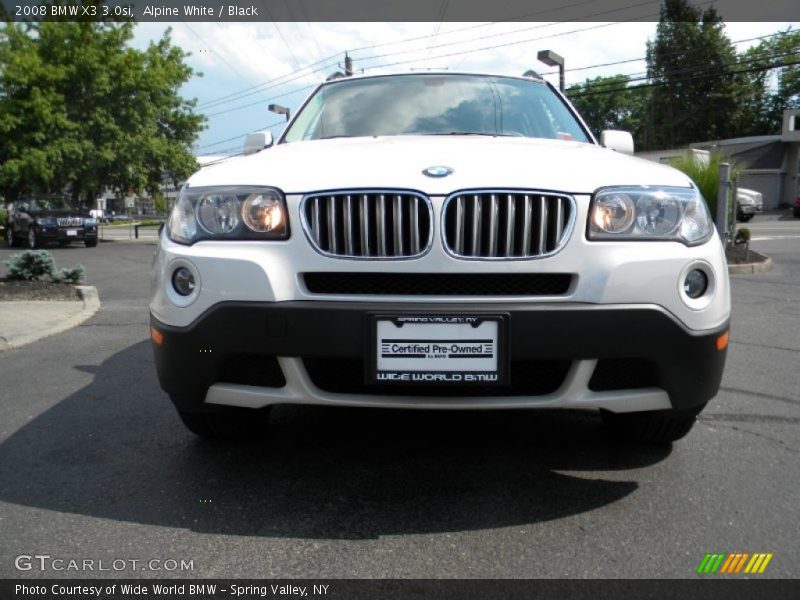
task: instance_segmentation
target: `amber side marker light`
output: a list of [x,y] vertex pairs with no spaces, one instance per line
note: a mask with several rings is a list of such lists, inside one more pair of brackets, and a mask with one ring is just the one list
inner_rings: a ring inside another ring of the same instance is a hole
[[[163,342],[163,334],[156,329],[155,327],[151,326],[150,329],[150,336],[153,342],[157,345],[161,345]],[[719,347],[719,340],[718,345]]]
[[727,331],[719,336],[716,341],[716,346],[718,351],[722,351],[727,347],[729,340],[729,332]]

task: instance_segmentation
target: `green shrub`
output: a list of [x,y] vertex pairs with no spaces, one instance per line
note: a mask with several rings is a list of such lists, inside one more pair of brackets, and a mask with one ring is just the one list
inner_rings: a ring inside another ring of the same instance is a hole
[[8,278],[10,279],[31,281],[44,279],[46,277],[52,277],[56,272],[56,266],[55,261],[51,253],[45,250],[30,250],[17,254],[13,254],[4,263],[8,268]]
[[57,283],[78,284],[82,282],[85,278],[85,269],[82,265],[78,265],[76,268],[70,269],[63,268],[58,272],[51,275],[52,280]]
[[81,264],[72,269],[57,269],[53,255],[48,250],[29,250],[18,254],[13,254],[4,263],[8,268],[8,279],[30,281],[38,281],[43,280],[47,277],[54,283],[78,284],[85,279],[85,269]]
[[747,228],[739,228],[736,233],[734,239],[734,244],[746,244],[750,242],[751,238],[751,231]]
[[[716,221],[716,211],[719,183],[719,175],[720,165],[724,162],[730,163],[730,179],[735,181],[741,168],[718,151],[711,151],[707,157],[703,155],[699,156],[690,151],[680,157],[670,160],[670,165],[685,173],[694,181],[707,203],[713,219]],[[733,221],[735,210],[735,200],[730,192],[729,197],[729,226]]]

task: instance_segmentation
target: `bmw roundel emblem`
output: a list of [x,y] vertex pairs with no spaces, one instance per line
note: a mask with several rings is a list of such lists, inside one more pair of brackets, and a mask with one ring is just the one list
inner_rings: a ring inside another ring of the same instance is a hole
[[430,177],[439,178],[447,176],[453,173],[453,169],[449,167],[443,166],[434,166],[426,168],[422,172],[423,174]]

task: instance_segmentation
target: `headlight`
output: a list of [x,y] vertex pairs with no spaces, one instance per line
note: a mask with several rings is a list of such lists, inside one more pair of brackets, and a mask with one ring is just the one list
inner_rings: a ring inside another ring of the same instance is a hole
[[92,227],[96,226],[96,220],[93,218],[87,218],[85,219],[84,220],[84,227]]
[[641,187],[603,188],[595,194],[589,212],[588,240],[673,240],[689,245],[696,245],[707,241],[713,233],[713,224],[704,200],[697,190],[692,188],[661,187],[657,188]]
[[285,200],[281,192],[273,188],[257,187],[218,187],[188,188],[183,189],[171,213],[168,223],[168,233],[171,240],[185,244],[190,244],[202,240],[286,240],[289,236],[289,227]]
[[55,227],[58,225],[56,217],[40,217],[36,218],[35,222],[38,226],[45,227]]

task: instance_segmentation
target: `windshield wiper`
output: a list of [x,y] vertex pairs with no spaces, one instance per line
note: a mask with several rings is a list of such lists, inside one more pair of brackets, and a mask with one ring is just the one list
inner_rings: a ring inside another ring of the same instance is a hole
[[451,135],[467,135],[484,136],[497,137],[495,136],[504,137],[519,137],[523,134],[515,133],[485,132],[467,131],[451,131],[449,132],[434,132],[422,133],[419,135],[434,135],[438,136]]

